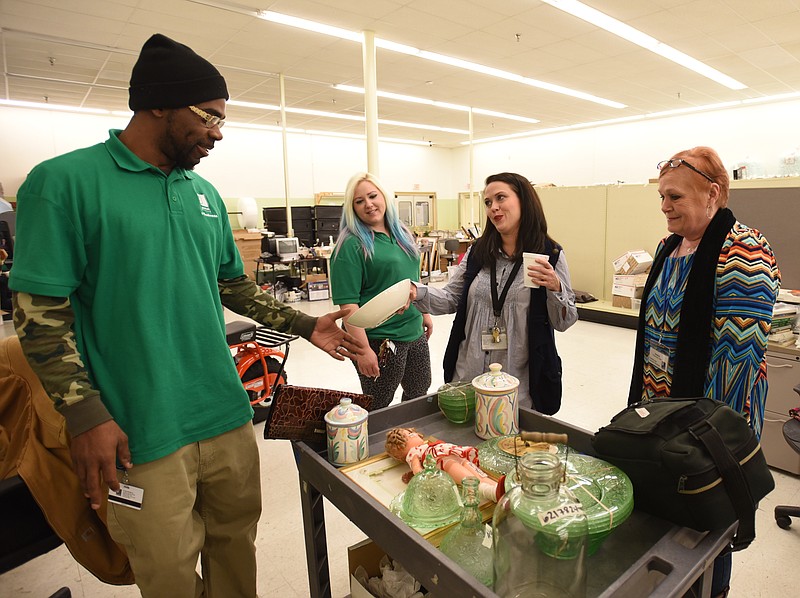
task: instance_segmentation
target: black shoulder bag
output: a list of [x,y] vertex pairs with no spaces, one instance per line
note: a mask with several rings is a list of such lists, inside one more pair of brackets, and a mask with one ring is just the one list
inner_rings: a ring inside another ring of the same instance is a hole
[[684,526],[701,531],[723,529],[738,520],[739,527],[730,547],[733,551],[746,548],[755,537],[755,513],[759,500],[774,489],[774,481],[756,436],[744,417],[723,403],[709,398],[664,398],[634,404],[614,416],[609,424],[598,431],[591,441],[597,456],[617,466],[629,476],[633,484],[636,508]]

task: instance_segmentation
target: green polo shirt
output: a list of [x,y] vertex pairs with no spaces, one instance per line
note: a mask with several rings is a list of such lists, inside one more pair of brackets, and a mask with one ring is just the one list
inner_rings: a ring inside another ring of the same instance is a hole
[[[418,257],[409,256],[399,245],[395,239],[383,233],[375,233],[374,254],[371,259],[365,259],[361,243],[352,235],[348,236],[336,252],[331,265],[331,284],[333,291],[333,303],[337,305],[351,304],[362,305],[390,286],[407,278],[418,282],[420,273],[420,262]],[[423,334],[421,313],[412,305],[407,311],[392,317],[379,327],[367,330],[367,337],[373,339],[388,339],[406,342],[418,339]]]
[[243,266],[233,240],[226,209],[216,189],[197,174],[177,167],[168,175],[137,157],[118,140],[119,131],[111,131],[109,141],[46,161],[33,169],[18,192],[17,236],[10,285],[13,290],[46,296],[68,297],[75,312],[75,331],[78,349],[104,404],[129,438],[134,464],[161,458],[190,443],[215,436],[245,424],[252,416],[248,398],[238,377],[225,338],[223,313],[216,281],[243,275]]

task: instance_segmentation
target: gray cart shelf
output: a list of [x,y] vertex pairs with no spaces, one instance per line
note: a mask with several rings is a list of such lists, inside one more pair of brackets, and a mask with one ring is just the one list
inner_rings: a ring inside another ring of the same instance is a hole
[[[331,597],[323,501],[323,495],[386,553],[396,559],[434,595],[448,597],[496,597],[495,593],[478,582],[351,480],[327,462],[325,454],[319,454],[304,443],[296,443],[310,591],[312,598]],[[659,518],[634,510],[629,519],[612,533],[588,562],[588,596],[605,598],[682,597],[691,587],[694,596],[709,597],[713,559],[726,547],[736,528],[735,523],[726,530],[703,533],[676,526]],[[450,423],[439,413],[435,394],[372,412],[369,419],[370,455],[382,453],[387,429],[397,426],[413,426],[423,433],[456,443],[474,445],[482,441],[475,435],[471,424],[458,425]],[[593,454],[591,442],[592,433],[526,409],[520,409],[520,425],[523,430],[568,433],[571,447],[582,453]]]

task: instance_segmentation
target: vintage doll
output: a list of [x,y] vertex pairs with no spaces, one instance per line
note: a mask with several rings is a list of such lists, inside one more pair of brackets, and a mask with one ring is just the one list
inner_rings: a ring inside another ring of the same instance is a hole
[[473,447],[456,445],[440,441],[425,441],[422,435],[413,428],[393,428],[387,433],[386,450],[389,455],[401,461],[406,461],[412,470],[403,475],[403,481],[408,483],[412,476],[422,471],[425,458],[429,453],[435,458],[439,468],[449,474],[454,481],[460,484],[465,477],[471,476],[479,478],[479,494],[484,499],[496,502],[504,493],[504,475],[498,482],[489,477],[487,473],[480,469],[477,450]]

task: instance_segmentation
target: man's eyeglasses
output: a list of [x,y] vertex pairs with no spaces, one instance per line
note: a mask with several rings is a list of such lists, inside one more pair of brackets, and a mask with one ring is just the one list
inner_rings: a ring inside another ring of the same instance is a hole
[[712,177],[707,174],[686,161],[682,159],[675,159],[671,160],[665,160],[658,163],[657,168],[661,171],[665,165],[667,165],[672,168],[677,168],[682,164],[686,166],[693,171],[699,174],[705,178],[712,183],[717,183]]
[[210,129],[217,125],[220,129],[225,123],[224,117],[220,117],[209,113],[193,105],[189,105],[188,108],[193,112],[199,116],[204,122],[205,126]]

